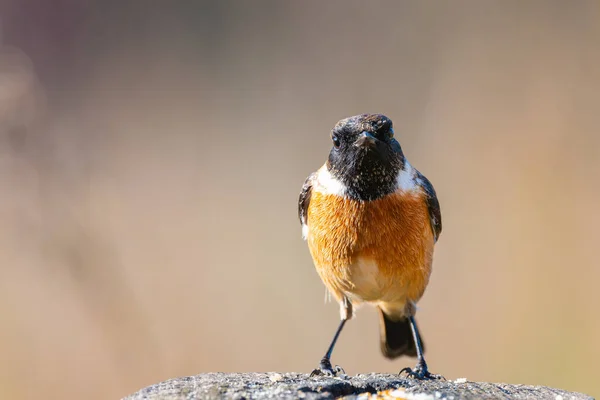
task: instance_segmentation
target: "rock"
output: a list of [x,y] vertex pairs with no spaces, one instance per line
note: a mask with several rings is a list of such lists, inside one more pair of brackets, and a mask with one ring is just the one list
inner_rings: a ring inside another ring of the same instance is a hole
[[361,374],[352,377],[346,376],[339,378],[316,377],[311,378],[305,373],[208,373],[195,376],[171,379],[148,387],[122,400],[160,400],[229,399],[333,399],[339,398],[348,399],[387,399],[432,400],[445,399],[449,400],[472,399],[505,399],[594,400],[590,396],[546,387],[478,382],[470,382],[460,378],[455,381],[419,381],[388,374]]

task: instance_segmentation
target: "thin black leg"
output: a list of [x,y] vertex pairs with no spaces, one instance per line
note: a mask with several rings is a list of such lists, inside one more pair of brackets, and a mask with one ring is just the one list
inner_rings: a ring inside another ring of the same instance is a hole
[[347,320],[343,319],[340,323],[329,347],[324,358],[326,359],[330,359],[334,348],[340,334]]
[[416,346],[418,361],[418,363],[426,367],[426,363],[423,354],[423,350],[421,337],[416,324],[415,320],[413,316],[412,315],[409,319],[413,337]]
[[417,358],[418,358],[416,367],[413,369],[407,367],[401,370],[400,373],[406,372],[409,377],[413,377],[420,380],[427,379],[444,379],[442,375],[431,374],[428,369],[423,353],[422,341],[415,320],[412,315],[409,319],[413,337],[415,344],[417,352]]
[[348,319],[343,319],[338,327],[330,345],[325,355],[320,362],[319,368],[313,370],[310,376],[323,375],[330,376],[334,376],[338,373],[343,373],[344,372],[342,368],[338,366],[333,369],[330,361],[333,350],[340,334],[347,320]]

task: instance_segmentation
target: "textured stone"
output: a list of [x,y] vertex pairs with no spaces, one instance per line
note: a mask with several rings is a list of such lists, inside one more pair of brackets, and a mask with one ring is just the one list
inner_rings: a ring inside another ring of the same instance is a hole
[[445,399],[449,400],[472,399],[504,399],[593,400],[591,396],[546,387],[478,382],[471,382],[463,380],[449,381],[419,381],[388,374],[369,374],[338,378],[317,377],[311,378],[304,373],[208,373],[195,376],[172,379],[147,387],[123,400],[159,400],[230,399],[338,399],[387,399],[432,400]]

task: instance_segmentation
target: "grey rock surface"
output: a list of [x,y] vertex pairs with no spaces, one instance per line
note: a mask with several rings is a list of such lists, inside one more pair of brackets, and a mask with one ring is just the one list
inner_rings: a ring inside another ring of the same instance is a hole
[[505,399],[594,400],[590,396],[547,387],[462,381],[419,381],[389,374],[360,374],[356,376],[345,376],[340,378],[310,377],[306,374],[292,373],[273,373],[208,373],[195,376],[171,379],[148,387],[123,399],[126,400],[159,400],[230,399],[362,399],[454,400],[469,399]]

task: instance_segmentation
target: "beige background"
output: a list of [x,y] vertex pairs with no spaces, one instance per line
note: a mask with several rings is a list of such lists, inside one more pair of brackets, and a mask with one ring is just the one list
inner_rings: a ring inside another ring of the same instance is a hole
[[[445,228],[436,249],[432,281],[420,305],[419,317],[432,370],[449,378],[549,385],[600,395],[598,368],[600,345],[598,242],[600,190],[600,4],[596,1],[402,1],[254,2],[2,0],[0,10],[3,47],[0,52],[0,398],[117,398],[161,379],[210,371],[308,371],[316,366],[339,320],[336,305],[323,305],[324,287],[315,273],[296,216],[297,195],[304,178],[323,163],[330,147],[328,132],[339,118],[363,112],[381,112],[391,117],[407,157],[435,184],[442,206]],[[342,336],[333,358],[349,372],[397,371],[415,360],[386,361],[379,352],[376,313],[363,307]]]

